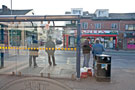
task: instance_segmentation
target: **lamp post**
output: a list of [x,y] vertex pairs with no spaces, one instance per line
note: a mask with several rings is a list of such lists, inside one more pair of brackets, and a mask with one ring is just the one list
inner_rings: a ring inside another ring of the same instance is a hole
[[[2,35],[0,36],[1,38],[0,44],[3,45],[4,45],[4,28],[3,30],[4,26],[5,25],[1,25],[0,34]],[[1,56],[0,63],[0,68],[3,68],[4,66],[4,52],[1,48],[0,52],[1,50],[0,55]]]
[[11,16],[12,14],[12,0],[11,1]]

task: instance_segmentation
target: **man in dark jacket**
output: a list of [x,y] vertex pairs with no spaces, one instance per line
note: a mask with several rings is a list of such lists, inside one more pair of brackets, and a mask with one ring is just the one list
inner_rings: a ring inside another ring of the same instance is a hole
[[52,65],[51,58],[52,55],[53,66],[56,66],[54,53],[55,51],[55,44],[52,40],[51,35],[50,37],[49,35],[48,40],[46,43],[45,48],[47,48],[46,53],[47,51],[48,56],[48,60],[50,67]]
[[[31,68],[32,61],[32,57],[33,59],[34,68],[37,67],[36,58],[37,56],[38,58],[38,51],[40,51],[36,48],[38,48],[38,41],[37,40],[33,40],[31,46],[28,48],[30,48],[29,53],[29,65]],[[34,38],[34,37],[35,36],[31,37]]]
[[86,39],[88,40],[85,40],[85,41],[82,48],[83,50],[84,58],[83,67],[89,67],[90,54],[91,48],[89,44],[89,39],[88,41],[89,38]]

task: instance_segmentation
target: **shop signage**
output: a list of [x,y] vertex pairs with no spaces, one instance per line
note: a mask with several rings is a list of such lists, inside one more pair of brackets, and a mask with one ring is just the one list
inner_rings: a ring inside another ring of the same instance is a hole
[[46,24],[45,26],[45,30],[49,30],[50,28],[49,24]]
[[127,45],[127,48],[130,49],[135,49],[135,45],[134,44],[132,45]]
[[105,30],[82,30],[82,34],[118,34],[118,32],[117,31]]
[[[82,30],[82,34],[108,34],[115,35],[113,34],[117,35],[118,33],[118,31],[110,30]],[[77,30],[75,30],[75,33],[77,33]]]

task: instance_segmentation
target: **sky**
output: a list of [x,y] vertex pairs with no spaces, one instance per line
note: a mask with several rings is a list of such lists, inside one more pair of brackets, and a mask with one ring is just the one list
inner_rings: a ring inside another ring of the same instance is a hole
[[[65,11],[71,11],[71,8],[83,8],[83,11],[89,11],[90,13],[94,13],[96,9],[109,9],[109,13],[132,13],[134,12],[135,14],[135,0],[12,0],[12,8],[15,9],[33,9],[36,16],[37,15],[64,15]],[[11,0],[0,0],[0,8],[2,8],[2,5],[5,5],[9,7],[10,9],[11,7]]]

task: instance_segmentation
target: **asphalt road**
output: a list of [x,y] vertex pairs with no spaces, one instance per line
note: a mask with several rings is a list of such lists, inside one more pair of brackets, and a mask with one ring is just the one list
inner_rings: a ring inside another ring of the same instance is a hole
[[[133,52],[125,51],[107,51],[103,53],[106,54],[111,55],[112,59],[112,68],[135,68],[135,52],[131,51]],[[60,51],[58,49],[55,53],[56,63],[59,64],[71,64],[75,65],[76,63],[76,51]],[[5,61],[11,61],[15,62],[17,61],[18,63],[24,61],[28,61],[29,59],[28,55],[20,55],[22,54],[14,56],[7,58],[5,58]],[[38,58],[37,59],[37,63],[40,64],[48,64],[48,58],[47,53],[43,50],[41,50]],[[83,54],[81,54],[81,65],[83,61]],[[91,60],[93,59],[91,54]]]

